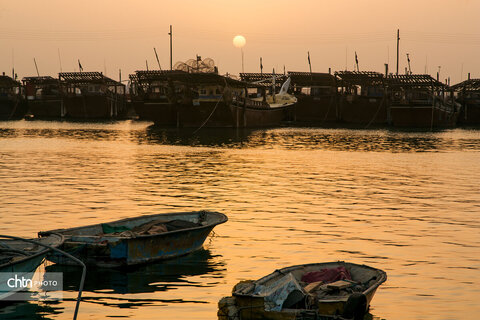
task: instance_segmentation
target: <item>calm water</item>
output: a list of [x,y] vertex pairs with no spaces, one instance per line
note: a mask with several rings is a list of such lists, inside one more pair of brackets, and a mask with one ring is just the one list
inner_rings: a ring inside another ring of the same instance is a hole
[[[204,129],[199,132],[155,129],[143,122],[92,123],[41,122],[0,122],[0,233],[32,237],[40,230],[77,226],[146,214],[204,209],[220,211],[229,215],[229,222],[215,228],[215,235],[206,242],[205,249],[178,260],[141,267],[128,273],[102,270],[88,272],[80,319],[104,319],[114,317],[137,319],[216,319],[217,300],[231,292],[232,286],[243,279],[256,279],[278,268],[301,263],[343,260],[370,265],[386,270],[389,279],[377,292],[372,304],[371,313],[375,319],[471,319],[480,314],[480,130],[459,129],[436,132],[408,132],[385,130],[362,130],[295,128],[245,131]],[[0,319],[21,319],[35,317],[49,319],[71,319],[79,276],[78,269],[47,266],[48,270],[65,272],[66,299],[59,303],[14,305],[0,310]]]

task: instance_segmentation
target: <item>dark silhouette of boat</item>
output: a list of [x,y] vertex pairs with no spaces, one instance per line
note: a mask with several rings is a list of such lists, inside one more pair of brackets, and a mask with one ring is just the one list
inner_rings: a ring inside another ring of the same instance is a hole
[[8,76],[7,77],[4,72],[0,77],[0,120],[14,120],[23,118],[27,112],[27,104],[24,97],[23,89],[21,83]]
[[388,86],[391,99],[390,107],[392,120],[393,125],[397,127],[424,128],[451,127],[455,126],[461,109],[461,105],[455,101],[453,91],[446,85],[440,82],[429,75],[405,74],[407,75],[390,75],[387,79]]
[[451,87],[455,92],[457,96],[457,100],[462,106],[458,119],[458,123],[464,125],[480,125],[480,79],[469,79],[462,82]]

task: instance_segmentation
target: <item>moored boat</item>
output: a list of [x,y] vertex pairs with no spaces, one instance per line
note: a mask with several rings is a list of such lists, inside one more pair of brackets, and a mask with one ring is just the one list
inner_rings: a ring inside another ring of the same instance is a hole
[[337,99],[337,90],[335,77],[331,74],[325,73],[293,72],[289,71],[288,75],[292,80],[293,93],[298,100],[294,112],[294,121],[301,123],[308,123],[318,125],[335,122],[340,118]]
[[378,125],[386,125],[389,121],[389,116],[388,103],[386,91],[386,86],[383,74],[377,72],[359,71],[340,71],[335,73],[337,80],[337,85],[340,91],[339,104],[339,113],[341,121],[347,123],[365,125],[377,124]]
[[[30,279],[33,277],[35,271],[44,260],[47,254],[51,249],[34,243],[19,239],[0,239],[0,273],[7,273],[16,275],[17,278]],[[16,287],[12,290],[12,284],[2,277],[2,281],[0,281],[0,300],[7,300],[19,290],[24,289],[21,287]],[[43,236],[38,239],[31,239],[43,244],[52,247],[57,248],[63,243],[64,239],[61,235],[55,234],[51,234],[47,236]]]
[[384,271],[369,266],[339,261],[340,262],[332,262],[298,265],[280,269],[256,281],[242,281],[233,288],[232,297],[224,299],[219,305],[220,309],[218,313],[220,319],[226,319],[233,314],[242,319],[297,319],[300,314],[315,316],[311,319],[321,319],[321,316],[342,316],[349,319],[362,319],[369,307],[377,288],[385,281],[387,277]]
[[131,102],[134,110],[139,120],[148,120],[155,121],[157,125],[168,126],[177,126],[177,121],[178,117],[174,94],[175,89],[172,82],[168,80],[167,74],[176,73],[182,73],[182,71],[156,70],[139,70],[129,76],[131,84]]
[[0,77],[0,120],[11,120],[20,119],[24,117],[27,111],[27,104],[24,97],[23,90],[21,83],[8,76],[7,77],[4,72]]
[[113,119],[125,116],[127,111],[125,95],[125,85],[106,76],[99,72],[63,72],[59,74],[59,79],[64,85],[65,96],[64,101],[66,112],[66,117],[76,119],[93,119],[104,120]]
[[64,103],[64,93],[62,84],[60,80],[49,76],[38,76],[36,77],[26,77],[22,79],[25,88],[29,113],[31,115],[35,118],[45,119],[46,118],[63,118],[66,114],[66,109]]
[[451,127],[455,126],[462,106],[454,99],[453,91],[446,85],[428,75],[405,74],[407,75],[390,75],[387,80],[391,102],[390,106],[392,121],[393,125],[397,127],[424,128],[434,128]]
[[464,125],[480,125],[480,79],[469,79],[464,81],[451,87],[455,92],[457,96],[457,100],[462,106],[458,119],[458,123]]
[[[87,265],[103,267],[121,267],[135,265],[182,256],[201,248],[205,240],[215,226],[226,222],[228,218],[223,214],[215,212],[200,211],[198,212],[188,212],[147,215],[119,220],[107,223],[102,223],[73,228],[48,231],[61,234],[65,237],[65,241],[61,248],[81,260]],[[72,264],[62,256],[52,253],[47,259],[60,264]]]

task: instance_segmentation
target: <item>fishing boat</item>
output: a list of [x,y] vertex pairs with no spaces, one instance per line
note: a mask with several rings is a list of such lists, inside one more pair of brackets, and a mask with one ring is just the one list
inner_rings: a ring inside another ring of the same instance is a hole
[[464,125],[480,125],[480,79],[470,79],[470,78],[462,82],[452,86],[452,88],[455,92],[457,96],[457,100],[456,101],[462,105],[458,120],[458,123]]
[[425,128],[433,128],[452,127],[456,125],[459,114],[461,110],[461,104],[455,101],[453,90],[446,85],[440,82],[429,75],[405,74],[407,75],[390,75],[387,79],[391,102],[390,107],[393,126],[398,127]]
[[25,88],[29,113],[32,117],[41,119],[50,118],[63,118],[66,114],[66,109],[64,103],[64,95],[62,83],[59,79],[54,78],[50,76],[38,76],[36,77],[24,77],[22,80]]
[[[16,274],[17,278],[29,279],[31,280],[35,271],[44,260],[47,254],[51,249],[47,247],[27,241],[24,239],[12,237],[16,239],[0,239],[0,273]],[[51,235],[41,237],[37,239],[29,239],[44,245],[56,248],[60,246],[64,240],[63,236],[56,234],[49,234]],[[2,281],[0,281],[0,300],[7,300],[19,290],[24,289],[21,287],[10,288],[12,284],[2,277]],[[0,238],[4,238],[4,236],[0,236]]]
[[182,73],[182,71],[172,70],[137,70],[135,73],[130,75],[130,82],[131,102],[134,110],[139,120],[149,120],[154,121],[159,126],[177,126],[177,119],[179,119],[178,111],[176,105],[176,99],[174,95],[176,89],[173,85],[173,82],[168,80],[168,75],[174,73]]
[[236,314],[241,319],[298,319],[299,314],[310,315],[312,319],[321,319],[321,317],[341,316],[347,319],[362,319],[368,309],[376,291],[381,284],[386,281],[387,277],[384,271],[369,266],[339,261],[333,262],[298,265],[280,269],[256,281],[242,281],[234,287],[231,297],[225,299],[219,305],[219,319],[230,319],[222,316],[229,314]]
[[27,104],[24,97],[23,90],[21,83],[8,76],[7,77],[4,72],[0,77],[0,120],[11,120],[20,119],[24,117],[27,111]]
[[383,74],[377,72],[363,71],[340,71],[335,73],[338,89],[340,95],[339,100],[339,116],[341,120],[346,123],[365,125],[377,124],[378,125],[386,125],[389,121],[388,108],[388,104],[384,78]]
[[326,73],[294,72],[289,71],[288,75],[292,80],[293,93],[298,100],[294,112],[294,121],[301,123],[307,123],[315,125],[336,122],[340,117],[338,106],[336,80],[332,74]]
[[65,94],[64,101],[66,112],[66,117],[76,119],[92,119],[105,120],[119,118],[123,118],[127,112],[125,93],[125,85],[106,76],[99,72],[85,72],[65,72],[59,73],[59,80],[63,83]]
[[[155,261],[174,258],[185,255],[201,248],[205,240],[215,226],[226,222],[228,218],[223,214],[215,212],[201,211],[197,212],[188,212],[146,215],[137,217],[73,228],[48,231],[61,234],[65,237],[65,241],[61,249],[83,261],[86,265],[111,268],[143,264]],[[50,254],[47,259],[60,264],[71,264],[71,261],[57,254]]]

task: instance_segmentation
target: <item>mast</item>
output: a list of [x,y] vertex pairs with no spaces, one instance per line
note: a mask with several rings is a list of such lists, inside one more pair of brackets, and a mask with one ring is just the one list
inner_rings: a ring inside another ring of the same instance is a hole
[[399,33],[399,29],[397,29],[397,58],[396,71],[396,75],[398,75],[399,67],[399,44],[400,38]]
[[170,32],[168,33],[170,37],[170,70],[174,69],[173,68],[172,59],[173,55],[172,50],[172,35],[173,37],[172,29],[172,25],[170,25]]

